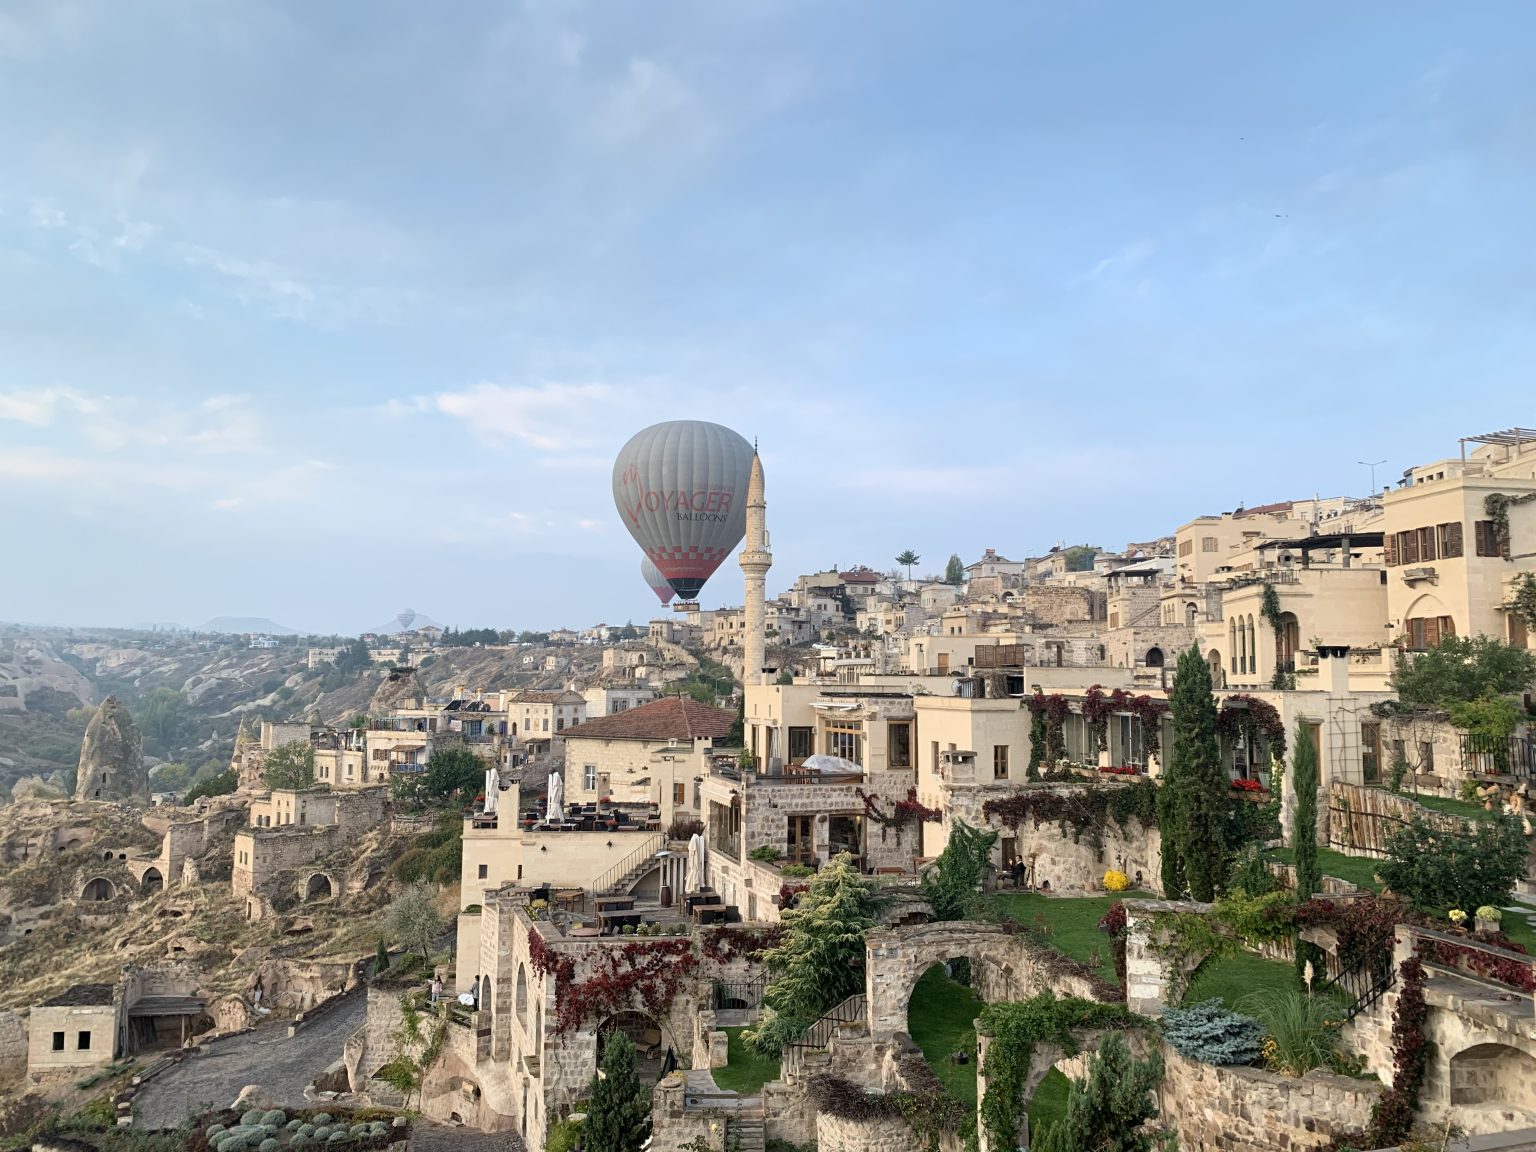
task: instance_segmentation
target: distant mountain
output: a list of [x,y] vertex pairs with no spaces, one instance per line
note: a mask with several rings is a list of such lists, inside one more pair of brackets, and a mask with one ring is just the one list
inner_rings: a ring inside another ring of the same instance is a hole
[[427,616],[410,609],[404,609],[394,619],[380,626],[367,630],[374,635],[392,635],[431,626],[440,628],[444,626]]
[[200,631],[242,635],[247,634],[262,634],[276,636],[289,636],[298,635],[297,631],[266,618],[221,616],[213,619],[201,626]]

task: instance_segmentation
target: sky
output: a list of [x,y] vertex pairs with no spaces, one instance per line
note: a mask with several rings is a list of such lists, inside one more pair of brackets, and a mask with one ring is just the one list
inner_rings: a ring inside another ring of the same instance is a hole
[[[748,0],[646,3],[306,0],[7,0],[0,16],[0,619],[89,625],[264,615],[300,630],[357,632],[410,606],[448,625],[530,628],[648,619],[656,608],[610,494],[611,459],[630,434],[661,419],[716,419],[761,442],[775,562],[770,591],[829,565],[888,567],[908,547],[938,572],[950,553],[1040,554],[1058,541],[1121,548],[1203,514],[1293,497],[1361,493],[1405,468],[1458,453],[1457,437],[1535,421],[1529,368],[1536,357],[1536,77],[1527,66],[1536,13],[1528,4],[924,3]],[[740,602],[742,574],[731,563],[704,590],[704,604]]]

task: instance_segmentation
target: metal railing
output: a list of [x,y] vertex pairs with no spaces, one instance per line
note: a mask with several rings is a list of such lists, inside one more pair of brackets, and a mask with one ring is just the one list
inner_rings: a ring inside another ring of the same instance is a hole
[[837,1027],[842,1024],[861,1023],[867,1020],[868,1012],[867,998],[865,994],[856,994],[849,997],[812,1023],[801,1036],[787,1047],[799,1049],[825,1049],[835,1034]]
[[1469,772],[1487,775],[1510,775],[1529,780],[1536,772],[1536,738],[1529,734],[1512,734],[1505,740],[1466,732],[1461,737],[1460,745],[1463,764]]
[[1333,977],[1317,988],[1318,993],[1338,992],[1348,1005],[1345,1009],[1345,1021],[1351,1020],[1371,1007],[1395,983],[1396,975],[1392,942],[1390,937],[1380,945],[1369,949],[1351,966],[1343,968]]
[[647,839],[644,843],[606,871],[592,884],[590,891],[594,897],[609,893],[630,878],[632,873],[639,874],[648,859],[653,859],[666,845],[666,834],[659,833]]
[[711,1002],[713,1010],[720,1011],[755,1009],[762,1006],[765,986],[765,978],[761,976],[753,980],[745,982],[736,982],[714,981]]

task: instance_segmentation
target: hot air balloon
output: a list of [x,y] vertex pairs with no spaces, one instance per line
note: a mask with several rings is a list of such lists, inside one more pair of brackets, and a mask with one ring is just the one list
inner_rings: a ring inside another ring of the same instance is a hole
[[642,559],[641,574],[646,583],[656,595],[663,606],[673,599],[675,593],[663,574],[647,556]]
[[739,544],[745,533],[745,504],[754,449],[743,437],[728,428],[708,422],[685,420],[660,423],[640,431],[625,444],[614,463],[613,497],[628,530],[682,601],[694,601],[706,581]]

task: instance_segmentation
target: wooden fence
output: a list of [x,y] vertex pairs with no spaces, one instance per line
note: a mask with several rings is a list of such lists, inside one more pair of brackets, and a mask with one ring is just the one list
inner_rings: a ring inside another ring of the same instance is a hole
[[1429,809],[1404,796],[1380,789],[1334,781],[1329,787],[1328,806],[1328,843],[1330,847],[1352,855],[1382,858],[1387,856],[1387,845],[1393,835],[1409,825],[1414,816],[1440,828],[1453,832],[1465,823],[1464,818]]

